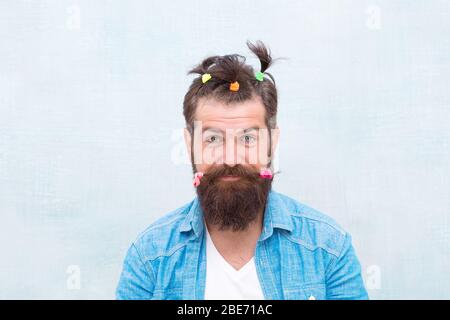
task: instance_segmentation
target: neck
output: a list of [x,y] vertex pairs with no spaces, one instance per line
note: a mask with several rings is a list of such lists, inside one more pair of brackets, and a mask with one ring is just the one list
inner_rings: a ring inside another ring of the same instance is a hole
[[263,226],[264,214],[264,210],[261,210],[257,216],[257,218],[249,224],[246,230],[233,231],[232,229],[226,230],[220,230],[220,226],[205,222],[205,226],[206,226],[211,237],[218,241],[228,243],[231,245],[240,243],[243,241],[257,244],[256,243],[262,231]]

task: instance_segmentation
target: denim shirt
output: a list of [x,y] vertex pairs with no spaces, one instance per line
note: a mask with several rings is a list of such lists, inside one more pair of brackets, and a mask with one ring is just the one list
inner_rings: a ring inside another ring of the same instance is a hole
[[[351,236],[326,215],[272,189],[269,193],[264,215],[263,228],[255,248],[255,263],[257,274],[265,299],[275,300],[328,299],[369,299],[361,274],[361,267],[351,242]],[[203,215],[198,196],[189,203],[165,215],[153,223],[136,238],[129,248],[124,261],[123,268],[116,291],[116,299],[151,299],[164,300],[168,299],[203,300],[205,292],[206,267],[206,236]]]

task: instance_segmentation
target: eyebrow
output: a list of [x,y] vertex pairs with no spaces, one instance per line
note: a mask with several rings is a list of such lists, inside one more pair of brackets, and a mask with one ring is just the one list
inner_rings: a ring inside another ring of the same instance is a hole
[[[221,129],[213,127],[204,127],[202,131],[202,132],[209,131],[224,133],[225,131]],[[254,126],[252,127],[247,128],[241,131],[244,132],[242,133],[247,133],[247,132],[260,129],[258,126]],[[239,130],[240,133],[241,130]]]

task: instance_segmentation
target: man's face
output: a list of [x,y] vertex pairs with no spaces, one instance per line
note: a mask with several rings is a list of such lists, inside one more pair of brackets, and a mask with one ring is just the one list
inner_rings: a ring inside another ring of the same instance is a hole
[[270,145],[272,149],[272,156],[278,140],[278,129],[271,130],[271,143],[269,143],[269,134],[265,119],[265,108],[258,97],[244,102],[228,105],[214,99],[206,99],[200,100],[196,110],[195,119],[195,126],[193,138],[186,129],[185,136],[189,154],[192,154],[194,171],[203,171],[204,175],[197,190],[205,215],[206,221],[218,225],[223,229],[244,230],[263,210],[267,196],[271,186],[272,179],[263,179],[259,177],[260,170],[267,167],[270,160],[268,156]]

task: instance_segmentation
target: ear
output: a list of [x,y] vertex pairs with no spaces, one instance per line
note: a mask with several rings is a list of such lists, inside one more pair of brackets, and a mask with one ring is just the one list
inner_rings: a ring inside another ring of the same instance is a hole
[[271,160],[273,160],[276,149],[277,148],[280,134],[280,130],[278,126],[275,127],[277,128],[271,129],[271,139],[272,143],[271,154]]
[[188,153],[189,160],[191,160],[191,154],[192,138],[190,133],[188,129],[186,128],[184,128],[184,137],[186,146]]

